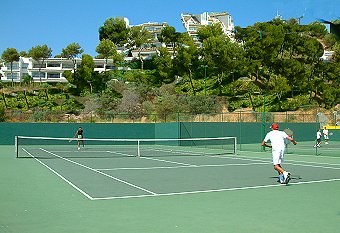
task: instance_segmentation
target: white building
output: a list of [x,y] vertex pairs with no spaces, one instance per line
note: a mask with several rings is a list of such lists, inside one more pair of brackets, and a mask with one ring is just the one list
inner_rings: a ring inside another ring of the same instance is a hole
[[320,59],[326,62],[330,62],[332,57],[334,53],[334,51],[327,51],[325,49],[323,55]]
[[199,27],[204,26],[211,25],[216,23],[220,23],[220,24],[225,35],[226,35],[231,39],[233,39],[234,22],[230,14],[226,12],[216,13],[211,13],[205,12],[201,14],[196,14],[182,13],[181,15],[181,19],[184,26],[188,34],[194,38],[195,40],[199,39],[197,37],[197,32],[199,28]]
[[[4,63],[0,70],[1,72],[1,81],[6,82],[22,82],[25,78],[28,75],[32,77],[34,82],[67,82],[66,78],[63,76],[63,72],[67,70],[72,71],[80,66],[81,62],[81,58],[75,58],[75,66],[72,60],[64,58],[49,58],[45,59],[43,63],[35,61],[32,58],[20,57],[18,62],[13,62],[11,71],[11,63]],[[95,71],[102,72],[107,70],[119,69],[113,63],[112,59],[108,59],[106,64],[106,59],[93,59],[95,64]]]
[[169,26],[166,22],[161,23],[155,22],[148,22],[143,24],[135,25],[136,26],[141,26],[151,33],[153,37],[153,41],[158,41],[158,37],[161,33],[161,31],[164,27]]
[[141,49],[141,50],[137,49],[133,49],[131,50],[131,54],[132,58],[139,58],[140,55],[144,60],[150,59],[158,54],[158,49],[159,47],[163,47],[167,46],[163,43],[159,42],[158,37],[160,35],[163,28],[169,26],[166,22],[161,23],[155,22],[148,22],[142,24],[136,25],[133,26],[141,26],[149,32],[151,33],[152,37],[152,41],[149,43],[144,45]]

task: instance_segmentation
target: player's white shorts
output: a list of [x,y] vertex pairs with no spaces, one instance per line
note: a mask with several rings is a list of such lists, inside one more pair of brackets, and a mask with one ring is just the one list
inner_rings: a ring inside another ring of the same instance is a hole
[[281,164],[284,160],[283,161],[284,154],[284,150],[286,149],[282,148],[284,149],[272,150],[273,163],[274,165]]

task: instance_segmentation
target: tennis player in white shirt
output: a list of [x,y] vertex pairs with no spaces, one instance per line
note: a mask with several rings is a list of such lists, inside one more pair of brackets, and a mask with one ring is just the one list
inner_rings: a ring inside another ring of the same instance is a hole
[[[284,156],[285,152],[285,139],[291,141],[295,146],[297,143],[293,138],[289,136],[283,131],[279,131],[279,124],[275,123],[271,125],[272,131],[268,132],[264,139],[262,143],[262,146],[272,148],[272,153],[274,168],[279,174],[279,180],[281,184],[288,184],[290,178],[291,173],[286,171],[282,168],[281,164],[283,161]],[[270,145],[266,143],[270,140]]]
[[327,128],[328,127],[324,127],[323,132],[322,132],[324,136],[325,142],[325,144],[330,144],[328,143],[329,137],[329,132]]

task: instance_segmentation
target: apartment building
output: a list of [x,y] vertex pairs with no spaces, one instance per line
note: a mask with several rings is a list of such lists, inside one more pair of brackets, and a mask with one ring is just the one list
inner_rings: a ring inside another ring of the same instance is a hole
[[161,33],[162,29],[167,26],[170,26],[165,22],[161,23],[155,22],[148,22],[143,24],[135,25],[136,26],[141,26],[145,29],[150,32],[153,38],[152,37],[152,41],[150,44],[146,44],[141,50],[137,49],[133,49],[131,50],[131,54],[133,58],[137,58],[140,56],[145,60],[150,59],[158,54],[158,48],[161,47],[165,46],[163,43],[159,42],[158,37]]
[[[81,62],[81,58],[76,58],[75,62],[69,59],[63,58],[49,58],[45,59],[43,63],[40,61],[36,61],[31,58],[24,57],[20,57],[18,62],[13,62],[12,67],[10,63],[4,63],[0,70],[1,74],[1,81],[6,82],[22,82],[25,78],[28,75],[32,77],[34,82],[67,82],[66,78],[63,76],[63,72],[67,70],[72,71],[80,66]],[[112,59],[104,60],[106,59],[93,59],[95,64],[95,71],[102,72],[106,70],[119,69],[113,63]]]
[[151,33],[153,37],[154,41],[158,41],[158,36],[160,35],[161,31],[164,27],[169,26],[166,22],[161,23],[155,22],[148,22],[143,24],[135,25],[136,26],[141,26]]
[[234,26],[234,22],[231,15],[228,12],[212,13],[205,12],[201,14],[195,14],[183,13],[181,14],[181,18],[183,25],[185,28],[188,34],[194,38],[195,40],[199,39],[197,37],[197,32],[199,28],[199,27],[204,26],[211,25],[219,22],[225,35],[227,35],[232,40],[234,36],[232,30],[233,32]]

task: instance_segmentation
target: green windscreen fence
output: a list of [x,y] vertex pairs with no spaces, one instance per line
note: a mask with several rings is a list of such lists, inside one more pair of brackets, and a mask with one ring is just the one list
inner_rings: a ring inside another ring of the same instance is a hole
[[0,145],[14,145],[14,140],[15,136],[27,136],[50,137],[72,138],[79,126],[84,129],[84,137],[89,138],[134,138],[132,139],[141,138],[155,138],[155,124],[151,123],[140,124],[134,123],[117,124],[111,123],[81,123],[83,124],[75,123],[0,123]]
[[[239,150],[260,151],[262,150],[261,143],[264,137],[271,130],[270,125],[272,124],[268,123],[264,124],[260,123],[239,123],[219,122],[215,123],[207,122],[181,122],[180,125],[180,138],[203,137],[226,137],[230,136],[237,137],[238,148]],[[306,142],[310,142],[312,145],[315,140],[316,130],[320,128],[320,124],[316,123],[280,123],[280,130],[283,130],[287,128],[291,129],[294,133],[294,137],[297,141]]]
[[[84,130],[84,137],[98,139],[102,138],[121,139],[174,139],[197,138],[236,137],[237,141],[237,150],[246,151],[263,151],[261,143],[266,133],[270,131],[271,123],[258,123],[242,122],[238,123],[232,122],[174,122],[170,123],[85,123],[81,124],[75,123],[0,123],[0,145],[14,145],[15,136],[28,136],[49,137],[72,138],[80,125]],[[314,148],[316,136],[316,132],[320,127],[320,123],[280,123],[280,130],[291,129],[294,133],[293,137],[300,143],[296,146],[287,143],[287,153],[340,156],[338,152],[340,148],[339,139],[340,141],[340,129],[336,129],[330,130],[331,135],[328,144],[325,144],[324,139],[320,148]]]

